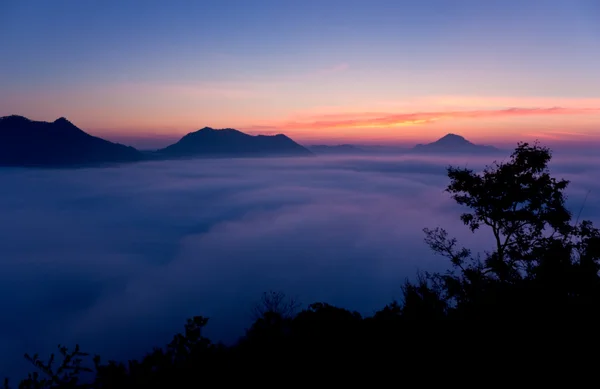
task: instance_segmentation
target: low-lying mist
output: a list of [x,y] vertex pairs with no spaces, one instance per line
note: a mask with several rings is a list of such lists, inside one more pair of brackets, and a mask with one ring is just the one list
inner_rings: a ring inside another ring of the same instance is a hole
[[[18,377],[29,370],[22,353],[50,353],[59,343],[71,346],[78,342],[84,350],[118,360],[138,356],[169,341],[192,314],[210,317],[207,333],[213,340],[234,341],[251,322],[251,309],[265,290],[280,290],[306,304],[321,300],[369,314],[400,296],[400,286],[405,278],[413,278],[417,270],[444,270],[449,263],[431,253],[423,241],[422,228],[442,226],[467,246],[482,251],[492,243],[484,231],[473,236],[458,219],[461,211],[443,190],[448,182],[445,169],[448,164],[479,169],[493,160],[483,157],[364,157],[342,156],[293,159],[210,159],[141,163],[118,167],[62,170],[0,169],[0,312],[0,373]],[[600,160],[558,154],[552,164],[553,175],[570,179],[569,205],[574,214],[597,221],[600,217]]]

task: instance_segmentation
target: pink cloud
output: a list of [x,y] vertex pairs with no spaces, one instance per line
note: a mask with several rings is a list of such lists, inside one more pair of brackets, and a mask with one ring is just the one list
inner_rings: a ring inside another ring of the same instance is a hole
[[474,109],[499,107],[520,106],[536,107],[545,106],[558,106],[566,108],[591,108],[600,106],[600,98],[575,98],[553,97],[521,96],[517,97],[513,96],[430,96],[423,100],[431,105],[450,107],[467,107]]
[[315,115],[303,121],[290,121],[270,125],[284,130],[307,129],[365,128],[386,128],[400,126],[427,124],[443,120],[489,118],[536,116],[567,115],[596,114],[600,113],[600,108],[566,108],[560,107],[538,108],[522,108],[515,107],[506,109],[488,110],[448,111],[415,112],[411,113],[386,113],[368,112]]

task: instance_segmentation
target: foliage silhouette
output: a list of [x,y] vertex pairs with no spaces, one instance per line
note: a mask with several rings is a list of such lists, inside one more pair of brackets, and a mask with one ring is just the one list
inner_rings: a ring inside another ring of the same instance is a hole
[[[544,329],[557,322],[595,323],[600,303],[600,231],[588,221],[573,220],[566,207],[564,191],[569,182],[552,178],[547,167],[551,157],[550,150],[537,144],[520,143],[508,162],[493,164],[479,173],[466,169],[448,167],[450,183],[446,189],[457,203],[469,208],[460,218],[474,234],[487,228],[496,243],[490,252],[476,254],[463,247],[442,228],[425,229],[425,241],[433,251],[449,259],[451,267],[446,273],[418,273],[416,280],[403,283],[403,301],[393,302],[369,317],[324,303],[314,303],[297,313],[298,302],[279,292],[266,292],[254,310],[256,320],[237,343],[231,346],[213,343],[201,334],[209,319],[199,316],[187,320],[183,333],[177,334],[165,348],[157,348],[139,360],[131,360],[126,364],[113,361],[103,364],[97,356],[93,358],[95,375],[85,382],[78,379],[81,373],[90,372],[82,363],[83,354],[77,346],[73,352],[60,348],[64,361],[57,370],[53,370],[54,355],[46,365],[36,356],[27,357],[47,378],[34,373],[20,383],[19,388],[104,388],[191,387],[216,382],[221,386],[239,383],[281,383],[280,377],[295,377],[298,384],[302,369],[330,378],[339,386],[344,379],[353,384],[363,374],[378,367],[376,362],[402,366],[408,374],[419,369],[478,367],[483,371],[493,369],[503,357],[497,350],[511,352],[510,363],[531,365],[532,360],[539,361],[542,354],[552,355]],[[561,342],[560,334],[574,335],[564,330],[551,334],[552,344],[566,348],[570,342]],[[596,338],[595,334],[584,339],[588,345]],[[307,382],[314,384],[314,377],[308,373]],[[480,325],[485,321],[497,327]],[[543,325],[529,325],[537,320]],[[502,368],[503,376],[511,372]]]
[[437,253],[450,259],[453,268],[445,274],[427,275],[428,287],[441,292],[440,299],[450,308],[446,314],[461,318],[498,319],[545,319],[559,315],[595,315],[600,293],[598,272],[600,256],[600,232],[588,221],[571,223],[571,213],[566,209],[564,192],[569,182],[550,177],[548,166],[551,156],[550,150],[537,144],[521,143],[514,151],[508,163],[497,163],[478,174],[468,169],[448,168],[448,175],[451,181],[446,190],[457,203],[469,207],[471,212],[461,214],[461,220],[474,232],[485,226],[492,232],[496,247],[482,258],[475,256],[467,248],[458,248],[456,239],[448,237],[447,232],[441,228],[425,229],[427,244]]
[[301,304],[298,302],[297,298],[289,298],[281,291],[272,291],[264,292],[260,301],[253,307],[252,312],[253,320],[258,320],[265,317],[268,313],[274,313],[286,318],[290,318],[294,316]]
[[[79,384],[81,373],[94,372],[91,368],[82,365],[84,358],[89,357],[88,353],[81,352],[78,344],[71,352],[67,347],[59,345],[58,347],[62,362],[55,368],[55,354],[51,354],[46,363],[41,360],[37,353],[32,356],[24,354],[25,359],[35,366],[38,370],[29,374],[27,378],[21,381],[19,385],[19,389],[34,389],[53,388],[57,387],[64,388],[74,388],[85,387]],[[4,385],[5,389],[9,387],[8,379],[5,379]]]

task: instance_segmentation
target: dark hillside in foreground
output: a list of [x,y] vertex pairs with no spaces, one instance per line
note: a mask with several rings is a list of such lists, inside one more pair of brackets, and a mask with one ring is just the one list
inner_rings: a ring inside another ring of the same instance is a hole
[[53,122],[33,121],[21,116],[13,116],[0,117],[0,166],[35,166],[42,167],[92,165],[96,164],[130,162],[142,160],[142,155],[134,148],[111,142],[88,134],[80,129],[63,117]]

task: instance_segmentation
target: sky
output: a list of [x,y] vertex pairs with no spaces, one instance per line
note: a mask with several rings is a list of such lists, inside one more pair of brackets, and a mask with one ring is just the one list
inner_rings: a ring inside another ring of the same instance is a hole
[[2,0],[0,4],[0,115],[19,114],[37,120],[51,121],[63,116],[91,134],[136,145],[164,144],[205,126],[220,128],[232,127],[255,134],[284,133],[302,143],[327,143],[411,144],[434,140],[451,131],[478,143],[501,144],[536,138],[550,143],[589,144],[600,140],[600,26],[600,2],[593,0],[300,0],[130,1]]

